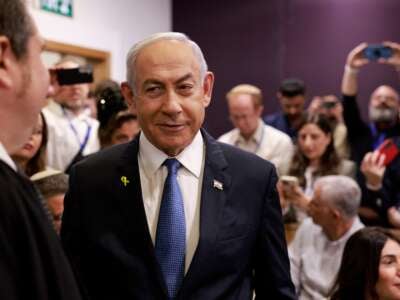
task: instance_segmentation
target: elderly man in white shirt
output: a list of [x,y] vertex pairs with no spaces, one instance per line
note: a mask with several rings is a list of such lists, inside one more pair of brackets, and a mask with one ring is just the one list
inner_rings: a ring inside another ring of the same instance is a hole
[[252,152],[261,157],[272,162],[277,169],[279,174],[285,174],[288,169],[293,150],[293,145],[289,136],[282,132],[264,123],[261,118],[263,110],[262,97],[262,93],[260,89],[253,85],[247,84],[240,84],[231,89],[226,95],[229,111],[230,118],[235,128],[220,137],[219,141],[233,145],[247,151]]
[[344,247],[347,241],[354,232],[364,227],[357,215],[361,197],[361,190],[355,181],[348,177],[339,175],[321,177],[316,181],[315,186],[314,198],[309,205],[309,212],[310,218],[304,220],[296,233],[295,237],[289,248],[289,254],[291,266],[291,276],[296,288],[296,292],[300,300],[313,299],[327,299],[335,280],[339,268]]

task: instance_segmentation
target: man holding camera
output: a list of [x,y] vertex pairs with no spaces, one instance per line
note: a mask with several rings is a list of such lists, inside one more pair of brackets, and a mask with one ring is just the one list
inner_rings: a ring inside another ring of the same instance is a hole
[[399,113],[399,93],[393,88],[386,85],[382,85],[375,89],[370,98],[369,107],[369,122],[364,122],[361,117],[359,107],[356,100],[356,96],[358,91],[358,74],[361,68],[372,61],[374,61],[394,66],[396,69],[400,68],[400,45],[392,42],[386,42],[381,45],[370,45],[363,43],[354,48],[348,55],[342,80],[343,108],[343,113],[344,119],[348,132],[348,139],[351,149],[351,159],[361,166],[361,173],[358,174],[358,181],[363,190],[362,206],[360,209],[360,214],[366,224],[387,224],[386,215],[389,204],[385,199],[387,197],[380,197],[378,192],[382,189],[381,180],[371,180],[371,178],[383,177],[384,169],[381,156],[376,153],[372,155],[371,151],[376,150],[383,141],[388,138],[399,135],[400,130]]
[[[89,88],[89,84],[84,76],[80,76],[80,72],[72,73],[72,77],[67,80],[55,80],[54,87],[54,97],[43,111],[45,116],[48,128],[47,161],[48,165],[53,168],[59,170],[64,171],[68,173],[71,166],[83,157],[99,150],[100,146],[98,136],[99,122],[86,114],[85,107],[85,101],[88,96]],[[55,65],[55,78],[64,78],[63,70],[79,69],[83,64],[76,59],[70,58],[66,58]]]
[[[358,88],[358,74],[361,68],[367,64],[373,59],[377,62],[391,65],[400,69],[400,45],[392,42],[385,42],[381,48],[374,49],[375,57],[368,56],[368,44],[362,43],[352,50],[348,55],[343,76],[341,89],[343,97],[343,113],[344,119],[348,132],[348,139],[351,146],[351,157],[359,166],[366,153],[375,149],[387,138],[399,134],[400,130],[399,115],[399,95],[392,87],[385,85],[379,86],[371,95],[369,105],[369,122],[367,123],[362,120],[359,108],[356,99]],[[391,56],[387,58],[381,57],[377,57],[384,54],[383,49],[387,49],[391,49]]]

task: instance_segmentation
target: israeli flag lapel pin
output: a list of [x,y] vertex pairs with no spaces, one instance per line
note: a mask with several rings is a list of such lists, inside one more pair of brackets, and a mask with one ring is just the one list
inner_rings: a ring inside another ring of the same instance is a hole
[[213,187],[217,189],[222,191],[223,189],[223,183],[222,183],[219,181],[214,179],[213,182]]

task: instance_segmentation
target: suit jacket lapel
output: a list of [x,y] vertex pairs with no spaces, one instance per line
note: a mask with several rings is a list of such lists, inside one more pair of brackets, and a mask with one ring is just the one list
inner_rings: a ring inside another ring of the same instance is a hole
[[148,226],[142,195],[140,179],[140,174],[138,162],[139,136],[135,140],[128,144],[117,165],[116,170],[119,183],[121,187],[116,194],[116,202],[120,205],[121,221],[121,226],[124,230],[123,237],[129,241],[128,244],[137,249],[143,254],[142,259],[147,261],[149,268],[153,270],[162,289],[166,294],[166,289],[161,271],[156,258],[153,244]]
[[228,165],[221,148],[215,140],[204,130],[201,131],[206,145],[206,153],[202,187],[200,210],[200,233],[199,242],[196,251],[184,280],[183,290],[189,289],[196,281],[196,276],[202,273],[201,269],[207,264],[212,253],[215,253],[214,249],[216,245],[217,234],[218,230],[218,221],[220,217],[226,200],[226,196],[231,180],[230,174],[226,170]]

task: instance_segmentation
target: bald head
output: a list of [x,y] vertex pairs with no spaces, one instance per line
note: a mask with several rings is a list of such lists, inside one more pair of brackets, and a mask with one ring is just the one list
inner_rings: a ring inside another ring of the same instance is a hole
[[398,107],[399,97],[399,95],[397,91],[393,88],[387,85],[382,85],[377,88],[374,91],[371,95],[370,101],[370,105],[377,106],[386,105],[390,107]]
[[396,123],[398,119],[399,109],[399,95],[397,91],[393,88],[389,86],[385,85],[380,85],[371,95],[369,106],[369,115],[370,121],[375,122],[379,127],[383,127],[392,126]]

